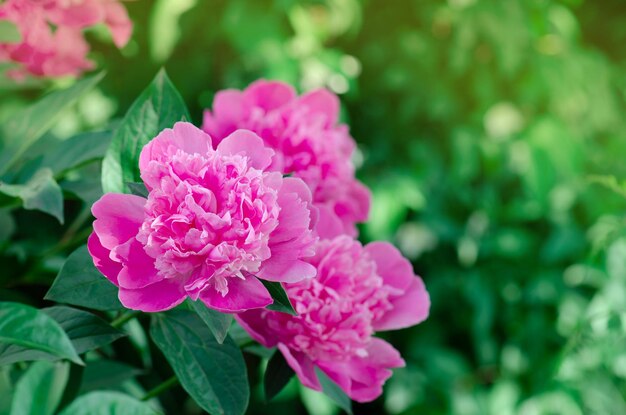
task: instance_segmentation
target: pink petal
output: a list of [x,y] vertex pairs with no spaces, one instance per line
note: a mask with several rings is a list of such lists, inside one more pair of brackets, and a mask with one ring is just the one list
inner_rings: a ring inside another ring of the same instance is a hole
[[377,272],[383,279],[385,284],[391,286],[397,290],[402,292],[406,290],[415,278],[416,278],[411,264],[391,243],[378,241],[367,244],[364,249],[376,263],[377,267]]
[[139,167],[142,174],[148,170],[150,161],[162,161],[170,155],[175,154],[177,150],[181,150],[189,154],[205,154],[212,148],[211,139],[207,134],[190,123],[186,122],[177,122],[172,129],[164,129],[142,149],[139,159]]
[[243,94],[240,90],[228,89],[218,92],[215,96],[213,104],[213,112],[207,109],[204,113],[202,129],[208,134],[218,143],[224,138],[236,130],[244,115],[242,106]]
[[131,239],[128,243],[121,246],[116,250],[116,254],[123,259],[124,266],[118,277],[118,282],[120,287],[130,289],[139,289],[158,282],[165,278],[158,273],[154,265],[154,259],[147,255],[142,244],[135,239]]
[[144,218],[144,206],[147,200],[139,196],[123,194],[108,193],[103,195],[92,207],[92,213],[96,219],[93,224],[94,230],[98,237],[103,247],[112,250],[116,247],[125,243],[130,239],[135,237]]
[[[318,204],[317,206],[319,213],[319,218],[315,227],[315,230],[318,236],[323,239],[332,239],[345,233],[344,224],[331,208],[327,205]],[[353,236],[350,233],[349,236]]]
[[238,323],[249,333],[252,338],[267,348],[276,347],[277,341],[275,334],[268,331],[268,328],[264,316],[265,310],[255,309],[235,314],[234,316]]
[[267,111],[270,111],[278,108],[288,103],[296,97],[295,90],[289,85],[281,82],[275,81],[260,80],[251,84],[244,92],[244,97],[243,101],[244,105],[251,107],[259,107]]
[[313,362],[304,354],[300,352],[290,350],[287,346],[280,342],[277,347],[282,354],[289,365],[294,371],[303,385],[312,389],[319,391],[323,390],[322,389],[316,374]]
[[94,231],[88,238],[87,248],[97,269],[109,280],[116,285],[118,285],[118,275],[122,269],[122,265],[120,263],[112,261],[109,256],[110,251],[103,247],[98,237]]
[[277,256],[275,256],[263,262],[263,264],[260,270],[257,274],[258,277],[265,280],[277,282],[293,283],[315,277],[317,273],[317,269],[312,265],[303,261],[297,260],[286,260]]
[[262,308],[274,302],[266,288],[256,277],[248,276],[244,279],[233,277],[228,278],[228,293],[224,296],[213,287],[209,287],[200,293],[200,298],[208,307],[225,312],[238,312],[251,309]]
[[374,329],[378,331],[393,330],[409,327],[420,323],[428,317],[430,305],[430,298],[420,277],[414,277],[411,284],[403,294],[396,297],[391,298],[393,309],[387,312],[384,316],[374,323]]
[[361,358],[355,357],[345,366],[345,372],[352,380],[351,389],[349,395],[352,399],[358,402],[369,402],[379,397],[382,393],[382,387],[384,383],[392,374],[391,368],[403,367],[405,363],[396,349],[384,340],[376,338],[373,338],[367,349],[368,356]]
[[325,115],[327,122],[327,126],[333,126],[337,123],[338,119],[340,103],[338,97],[334,94],[324,89],[319,89],[307,93],[303,95],[298,99],[298,103],[294,105],[300,105],[308,107],[311,112],[323,114]]
[[164,311],[172,308],[183,302],[186,297],[179,282],[172,279],[165,279],[159,282],[137,289],[132,289],[120,288],[119,293],[119,298],[121,302],[126,308],[148,312],[155,312]]
[[110,31],[114,42],[117,47],[120,48],[124,47],[128,42],[132,34],[132,23],[124,6],[116,1],[106,1],[104,4],[105,16],[104,20]]
[[233,155],[240,154],[250,158],[250,165],[256,169],[263,170],[270,165],[274,154],[273,150],[265,146],[263,140],[254,133],[248,130],[237,130],[220,142],[217,148],[218,152],[223,155]]

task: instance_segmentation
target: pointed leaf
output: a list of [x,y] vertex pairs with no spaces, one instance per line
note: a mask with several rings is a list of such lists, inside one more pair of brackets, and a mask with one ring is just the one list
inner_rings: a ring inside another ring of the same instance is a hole
[[100,273],[95,267],[86,246],[81,246],[70,255],[63,266],[45,297],[48,300],[100,310],[119,310],[123,308],[117,297],[118,289]]
[[177,122],[183,120],[190,120],[189,113],[182,98],[163,70],[161,70],[149,86],[132,105],[119,126],[114,136],[103,162],[102,177],[103,191],[108,192],[124,193],[129,191],[127,183],[140,181],[138,162],[141,149],[163,129],[170,128]]
[[264,377],[264,386],[266,401],[270,401],[274,397],[286,386],[295,373],[291,367],[289,366],[284,357],[279,351],[276,351],[269,360]]
[[316,366],[315,371],[319,381],[322,387],[323,393],[327,396],[333,401],[341,408],[349,414],[352,414],[352,404],[351,400],[339,386],[326,375],[326,374]]
[[62,224],[64,220],[63,209],[63,194],[61,188],[55,180],[52,171],[47,168],[42,168],[35,173],[25,184],[8,184],[0,181],[0,192],[15,197],[22,199],[24,208],[30,210],[39,210],[55,217]]
[[259,279],[265,287],[269,292],[271,296],[274,300],[274,303],[266,307],[267,309],[286,313],[293,315],[297,315],[281,283],[277,282],[268,281]]
[[61,113],[76,102],[83,95],[94,87],[103,77],[104,72],[96,75],[84,78],[69,88],[51,93],[2,123],[0,129],[0,176],[7,172],[12,165],[50,128]]
[[249,398],[249,388],[245,363],[242,354],[232,339],[227,337],[222,345],[218,344],[198,315],[188,310],[172,310],[167,312],[153,315],[150,332],[152,339],[165,356],[184,388],[201,408],[214,415],[241,415],[245,413]]
[[196,312],[208,327],[219,344],[223,343],[227,335],[233,319],[231,314],[222,313],[218,311],[210,309],[203,303],[200,301],[191,301],[190,299],[187,303],[192,310]]
[[40,310],[22,304],[9,302],[0,302],[0,345],[17,345],[25,348],[32,349],[55,355],[72,361],[79,364],[83,364],[67,335],[56,321]]

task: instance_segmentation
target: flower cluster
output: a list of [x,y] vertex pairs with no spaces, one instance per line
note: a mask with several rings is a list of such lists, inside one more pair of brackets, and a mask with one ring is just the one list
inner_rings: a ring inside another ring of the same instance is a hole
[[237,129],[247,129],[256,133],[264,140],[265,145],[276,151],[270,169],[301,178],[311,188],[314,202],[320,213],[320,222],[330,222],[329,230],[333,230],[333,235],[321,235],[327,237],[345,233],[352,237],[357,235],[355,224],[367,220],[370,206],[370,191],[355,178],[355,168],[351,161],[356,145],[346,125],[338,124],[339,102],[335,95],[324,89],[313,91],[298,97],[292,87],[284,83],[260,80],[252,84],[245,90],[223,90],[216,95],[212,111],[205,111],[203,126],[204,131],[219,141]]
[[0,19],[13,23],[20,33],[21,39],[18,43],[0,42],[0,62],[13,62],[18,64],[17,68],[11,70],[8,75],[19,80],[28,74],[41,77],[58,77],[68,75],[78,75],[85,71],[93,68],[93,64],[86,56],[90,48],[84,38],[83,29],[104,23],[110,31],[116,47],[123,47],[129,40],[132,30],[132,24],[125,9],[118,0],[8,0],[0,5]]
[[[218,93],[213,110],[205,113],[203,131],[186,122],[163,131],[143,148],[139,158],[140,175],[148,191],[148,198],[123,194],[106,194],[93,205],[94,230],[87,245],[97,268],[119,288],[119,298],[126,307],[151,312],[172,308],[188,297],[219,311],[234,313],[238,322],[262,345],[278,348],[305,386],[318,390],[322,389],[314,368],[318,368],[339,385],[352,399],[363,402],[373,400],[382,393],[382,385],[391,374],[391,369],[405,365],[398,351],[374,334],[379,331],[400,329],[417,324],[428,318],[430,300],[421,278],[414,274],[411,264],[390,243],[376,242],[363,246],[357,241],[355,224],[368,216],[370,192],[356,180],[350,158],[356,146],[345,125],[338,125],[338,98],[322,89],[298,97],[285,83],[258,81],[243,92],[229,90]],[[281,283],[298,315],[292,315],[264,308],[274,301],[260,279]]]

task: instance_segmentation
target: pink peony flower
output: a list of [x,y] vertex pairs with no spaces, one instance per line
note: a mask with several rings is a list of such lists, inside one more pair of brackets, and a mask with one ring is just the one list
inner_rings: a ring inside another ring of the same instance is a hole
[[132,30],[132,24],[123,6],[116,0],[8,0],[0,5],[0,20],[8,20],[16,25],[22,37],[20,43],[0,43],[0,61],[19,63],[19,67],[9,72],[9,76],[17,79],[22,78],[28,74],[45,77],[56,77],[68,75],[78,75],[85,71],[93,68],[93,63],[86,58],[89,48],[81,30],[102,23],[109,28],[115,45],[122,48],[130,38]]
[[258,278],[270,281],[294,282],[313,277],[316,273],[315,267],[301,259],[313,255],[314,238],[311,229],[317,216],[311,208],[311,192],[300,179],[284,178],[280,173],[264,171],[271,161],[273,150],[264,147],[261,138],[248,131],[235,131],[214,149],[210,137],[190,123],[179,122],[171,129],[165,129],[142,149],[139,160],[141,176],[149,192],[148,198],[125,194],[106,194],[93,205],[94,231],[88,240],[88,247],[97,268],[112,282],[119,287],[119,298],[125,307],[150,312],[161,311],[174,307],[188,297],[201,300],[211,308],[227,312],[233,312],[270,305],[274,301]]
[[333,239],[321,240],[316,244],[316,255],[306,260],[317,269],[317,278],[286,285],[286,290],[298,316],[266,310],[251,310],[238,314],[236,318],[255,340],[267,347],[277,347],[305,386],[317,390],[322,390],[314,369],[318,367],[342,388],[354,400],[361,402],[374,401],[382,392],[382,385],[391,375],[391,368],[404,366],[404,362],[397,351],[388,342],[372,336],[377,331],[400,329],[420,323],[427,318],[430,304],[429,296],[421,279],[414,275],[411,264],[390,243],[374,242],[365,246],[343,234]]
[[330,237],[345,233],[354,237],[357,233],[355,223],[367,220],[371,197],[368,189],[355,178],[355,170],[351,160],[355,145],[346,125],[338,124],[339,102],[336,96],[324,89],[310,92],[298,97],[292,87],[284,83],[261,80],[252,84],[245,91],[225,90],[217,93],[212,109],[204,112],[203,130],[219,141],[236,129],[245,128],[255,132],[276,152],[270,168],[302,179],[311,189],[314,201],[320,212],[320,220],[330,225],[323,227],[332,233],[321,237]]

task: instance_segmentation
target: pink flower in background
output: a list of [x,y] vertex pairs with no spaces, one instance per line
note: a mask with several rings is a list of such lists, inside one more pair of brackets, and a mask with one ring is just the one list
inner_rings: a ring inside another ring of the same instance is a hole
[[207,306],[221,311],[232,312],[267,306],[273,301],[265,287],[257,278],[281,282],[296,282],[316,275],[315,267],[301,259],[313,255],[314,237],[311,230],[317,213],[311,206],[311,192],[300,179],[284,178],[281,173],[264,171],[272,161],[273,151],[265,147],[259,137],[248,131],[235,131],[214,148],[210,137],[191,124],[182,122],[163,131],[143,148],[139,161],[141,176],[149,192],[148,198],[125,194],[106,194],[93,205],[94,231],[88,240],[88,247],[97,268],[112,282],[119,287],[119,298],[125,307],[151,312],[172,308],[188,297],[202,300]]
[[339,102],[335,95],[323,89],[297,96],[292,87],[281,82],[257,81],[244,90],[224,90],[216,94],[212,109],[204,112],[203,130],[219,141],[237,129],[249,129],[259,135],[276,153],[272,162],[271,169],[300,178],[311,188],[314,201],[320,212],[320,221],[330,225],[323,227],[332,233],[321,237],[330,237],[345,233],[353,237],[357,234],[355,223],[367,220],[370,204],[370,191],[355,178],[354,166],[351,160],[356,145],[346,125],[338,124]]
[[83,29],[99,24],[105,24],[110,30],[114,43],[121,48],[129,41],[132,31],[132,24],[124,7],[116,0],[8,0],[0,5],[0,20],[6,20],[15,24],[23,39],[17,43],[0,43],[0,62],[14,62],[20,65],[9,72],[9,76],[18,79],[24,77],[28,74],[44,77],[56,77],[68,75],[78,75],[94,66],[87,58],[89,47],[82,33]]
[[410,263],[390,243],[374,242],[365,246],[343,234],[333,239],[321,240],[316,244],[316,255],[306,260],[317,269],[317,277],[284,286],[298,316],[267,310],[251,310],[238,314],[236,318],[255,340],[267,347],[277,347],[305,386],[318,390],[322,390],[314,369],[318,367],[342,388],[354,400],[361,402],[371,401],[382,393],[382,385],[391,375],[391,368],[404,366],[404,362],[397,351],[387,342],[373,336],[374,332],[404,328],[420,323],[427,318],[430,304],[429,296],[421,279],[414,274]]

